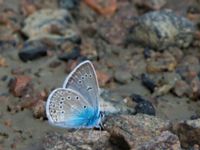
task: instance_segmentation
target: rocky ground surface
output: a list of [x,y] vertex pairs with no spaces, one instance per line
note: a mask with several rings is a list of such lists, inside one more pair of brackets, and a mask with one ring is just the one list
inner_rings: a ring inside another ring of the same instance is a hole
[[[177,150],[181,149],[200,150],[200,34],[199,30],[200,18],[200,2],[196,0],[117,0],[47,0],[0,0],[0,130],[0,150],[14,149],[47,150],[80,149],[86,150],[95,149],[137,149],[141,150],[162,149],[170,149]],[[54,89],[61,86],[66,77],[76,65],[87,59],[91,60],[95,67],[101,89],[101,96],[100,100],[101,108],[106,114],[103,123],[104,129],[100,130],[94,129],[89,130],[83,129],[76,131],[58,128],[48,124],[45,111],[45,106],[48,95]]]

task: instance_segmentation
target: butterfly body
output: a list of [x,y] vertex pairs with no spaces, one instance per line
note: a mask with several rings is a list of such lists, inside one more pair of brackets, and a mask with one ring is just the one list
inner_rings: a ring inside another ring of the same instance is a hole
[[99,89],[96,74],[93,66],[90,61],[85,61],[77,66],[69,75],[66,79],[64,83],[62,88],[58,88],[51,92],[48,98],[46,106],[46,111],[47,117],[50,123],[56,126],[67,128],[88,128],[99,127],[101,120],[101,115],[99,105]]

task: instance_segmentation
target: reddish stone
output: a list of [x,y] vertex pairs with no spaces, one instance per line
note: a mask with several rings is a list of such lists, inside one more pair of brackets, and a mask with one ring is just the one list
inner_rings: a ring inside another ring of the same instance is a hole
[[34,105],[33,110],[33,115],[34,117],[39,119],[40,118],[45,118],[46,114],[45,113],[45,101],[41,100],[38,100],[36,104]]
[[6,59],[2,57],[0,57],[0,67],[7,67],[8,66],[6,62]]
[[39,7],[35,4],[34,4],[32,0],[22,0],[21,3],[21,10],[24,15],[27,16],[31,15],[33,13],[38,10]]
[[31,78],[29,76],[19,75],[20,76],[16,76],[10,83],[10,90],[14,96],[20,97],[24,95],[28,89],[30,85],[31,81]]
[[111,80],[111,76],[108,74],[104,72],[100,71],[97,70],[96,72],[99,84],[101,85],[99,86],[103,86]]
[[115,10],[116,12],[117,6],[117,1],[115,0],[84,0],[85,3],[94,10],[98,13],[102,15],[107,16],[114,14]]

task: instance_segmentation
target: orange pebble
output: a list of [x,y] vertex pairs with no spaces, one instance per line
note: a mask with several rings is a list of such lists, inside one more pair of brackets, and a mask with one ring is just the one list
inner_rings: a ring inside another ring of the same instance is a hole
[[84,1],[87,5],[93,9],[98,13],[102,15],[106,16],[114,14],[114,12],[115,12],[117,8],[117,4],[116,0],[84,0]]

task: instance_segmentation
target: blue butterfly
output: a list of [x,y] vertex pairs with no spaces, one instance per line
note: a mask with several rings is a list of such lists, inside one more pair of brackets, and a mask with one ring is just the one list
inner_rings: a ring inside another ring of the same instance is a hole
[[99,128],[101,124],[102,113],[100,112],[99,97],[99,88],[96,73],[94,67],[90,61],[86,60],[78,65],[69,75],[64,82],[63,87],[55,89],[49,96],[47,100],[46,108],[46,112],[48,120],[49,120],[50,124],[61,127],[66,128],[73,128],[77,129],[82,128],[91,128],[95,127]]

